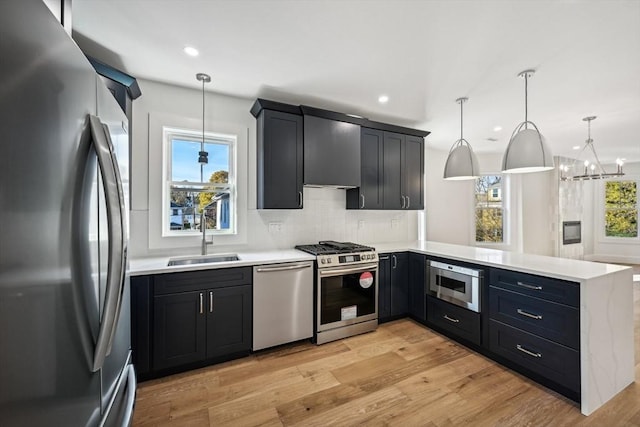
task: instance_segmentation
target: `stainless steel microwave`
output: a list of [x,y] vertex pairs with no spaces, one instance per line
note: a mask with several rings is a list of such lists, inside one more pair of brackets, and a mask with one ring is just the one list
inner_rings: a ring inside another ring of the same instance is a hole
[[480,287],[484,271],[430,260],[428,264],[428,272],[429,284],[428,291],[430,295],[443,300],[476,312],[480,312]]

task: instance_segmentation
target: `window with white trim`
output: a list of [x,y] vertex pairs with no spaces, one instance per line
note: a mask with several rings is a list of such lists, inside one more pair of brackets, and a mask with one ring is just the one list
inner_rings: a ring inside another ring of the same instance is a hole
[[504,239],[504,211],[502,195],[502,177],[499,175],[487,175],[476,178],[475,192],[474,196],[475,200],[475,241],[485,243],[503,243]]
[[604,202],[604,224],[606,237],[625,238],[638,238],[638,207],[637,182],[633,181],[605,181]]
[[[194,130],[179,129],[163,127],[164,151],[163,225],[163,236],[198,234],[202,232],[202,226],[206,226],[207,234],[236,234],[236,190],[235,159],[237,136],[206,132],[203,145],[202,133]],[[199,163],[200,151],[206,152],[207,163]]]

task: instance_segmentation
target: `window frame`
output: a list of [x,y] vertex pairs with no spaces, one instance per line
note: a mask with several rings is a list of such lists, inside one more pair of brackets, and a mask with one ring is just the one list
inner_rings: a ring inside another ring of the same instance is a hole
[[203,232],[198,229],[186,230],[171,230],[169,208],[171,186],[178,185],[190,186],[194,188],[207,187],[206,193],[217,190],[229,193],[229,217],[230,225],[228,229],[218,230],[207,228],[206,235],[222,236],[229,235],[238,235],[238,215],[237,186],[237,165],[238,135],[215,132],[204,132],[205,143],[226,144],[229,148],[229,160],[228,183],[197,182],[185,181],[171,181],[173,161],[172,156],[172,143],[175,138],[184,141],[191,141],[195,143],[201,143],[203,135],[202,130],[197,130],[167,126],[162,126],[162,141],[163,147],[162,154],[162,189],[161,200],[162,206],[161,237],[178,237],[201,236]]

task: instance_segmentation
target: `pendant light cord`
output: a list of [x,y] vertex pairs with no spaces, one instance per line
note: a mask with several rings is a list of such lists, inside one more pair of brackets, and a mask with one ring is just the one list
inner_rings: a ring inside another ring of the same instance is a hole
[[[205,137],[205,79],[202,79],[202,133],[201,152],[204,151]],[[200,182],[204,181],[203,175],[204,177],[204,164],[200,162],[200,173],[201,177]]]
[[461,136],[460,138],[462,141],[463,137],[463,103],[465,102],[461,101],[460,100],[461,117],[460,130],[460,134]]
[[528,72],[525,72],[524,76],[525,82],[525,129],[528,129]]

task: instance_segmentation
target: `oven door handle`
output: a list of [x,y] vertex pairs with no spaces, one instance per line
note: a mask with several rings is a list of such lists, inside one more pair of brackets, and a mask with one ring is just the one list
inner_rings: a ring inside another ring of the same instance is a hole
[[319,276],[334,276],[339,275],[377,270],[378,266],[377,264],[367,264],[353,268],[333,269],[319,270]]

